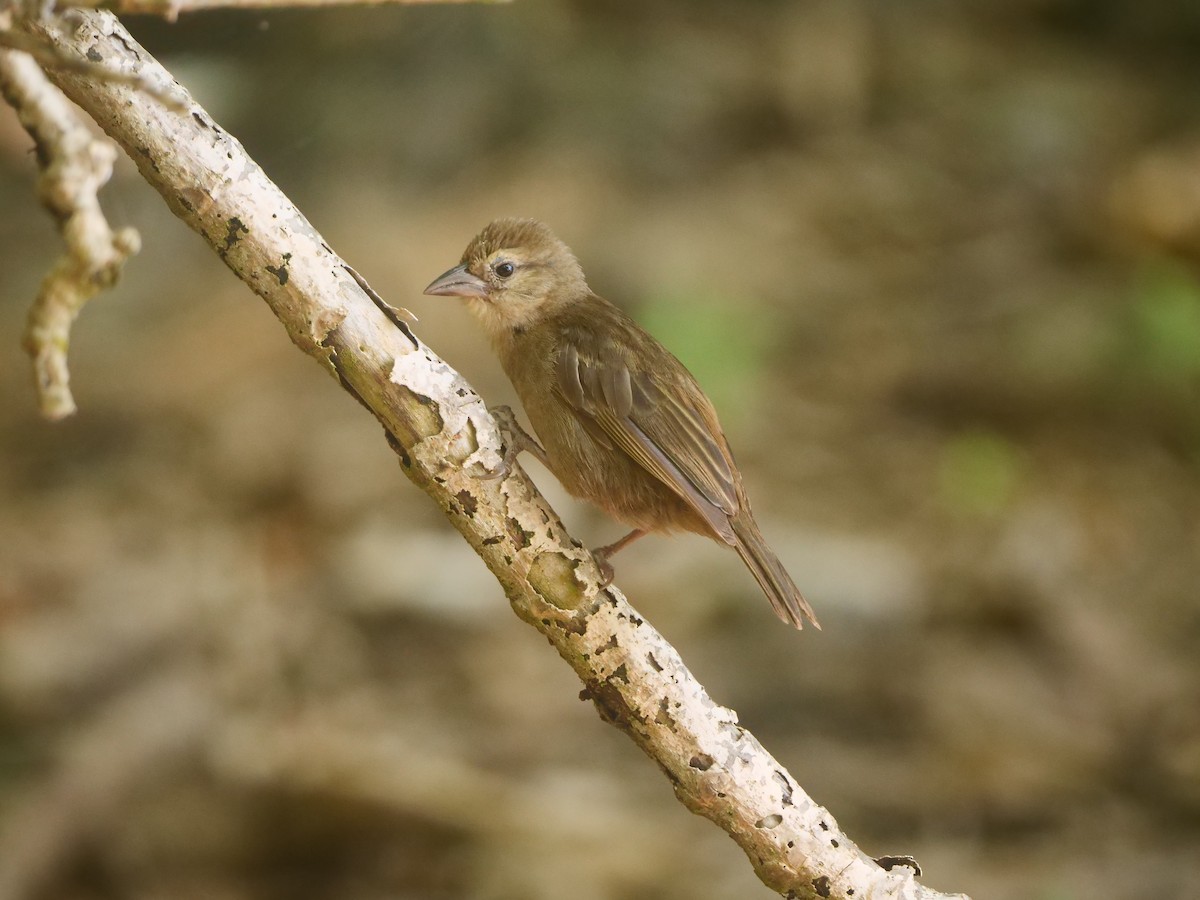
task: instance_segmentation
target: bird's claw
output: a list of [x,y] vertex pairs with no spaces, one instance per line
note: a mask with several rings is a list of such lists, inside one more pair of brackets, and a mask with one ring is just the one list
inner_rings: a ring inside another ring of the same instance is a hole
[[612,584],[615,576],[615,572],[614,568],[608,559],[608,555],[601,550],[597,550],[593,552],[593,557],[600,576],[600,580],[599,587],[603,589]]
[[640,529],[635,529],[620,539],[610,544],[595,548],[591,552],[601,578],[600,588],[606,588],[612,583],[615,573],[610,558],[623,548],[643,536],[646,532]]
[[547,460],[545,451],[537,441],[522,428],[511,408],[505,404],[489,409],[502,438],[501,461],[496,468],[476,477],[485,480],[503,479],[509,475],[519,453],[526,450],[532,453],[545,465]]
[[506,478],[512,472],[512,464],[520,451],[507,438],[502,445],[500,463],[493,469],[476,476],[481,480],[493,480]]

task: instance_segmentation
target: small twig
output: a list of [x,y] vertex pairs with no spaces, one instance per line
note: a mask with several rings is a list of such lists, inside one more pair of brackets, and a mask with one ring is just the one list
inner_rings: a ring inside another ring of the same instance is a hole
[[140,249],[140,236],[132,227],[112,231],[99,205],[98,192],[111,176],[117,150],[110,141],[94,136],[77,110],[47,78],[32,54],[0,49],[0,91],[17,112],[21,122],[35,142],[41,174],[37,188],[41,202],[55,218],[67,249],[49,272],[30,311],[23,346],[32,357],[41,412],[49,419],[61,419],[77,410],[69,385],[67,355],[71,326],[85,303],[100,291],[117,283],[125,260]]

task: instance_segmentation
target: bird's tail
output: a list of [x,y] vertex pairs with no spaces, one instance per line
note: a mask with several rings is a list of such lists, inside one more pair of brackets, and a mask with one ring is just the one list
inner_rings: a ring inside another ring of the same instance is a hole
[[803,621],[806,617],[815,628],[821,628],[811,608],[774,553],[766,543],[756,524],[746,510],[729,521],[737,538],[736,550],[770,601],[777,615],[784,621],[799,629],[803,628]]

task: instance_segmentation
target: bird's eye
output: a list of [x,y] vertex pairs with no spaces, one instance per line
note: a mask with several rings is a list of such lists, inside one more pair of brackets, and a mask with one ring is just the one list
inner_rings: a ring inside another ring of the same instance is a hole
[[495,265],[494,270],[499,277],[506,279],[512,276],[515,271],[515,266],[512,262],[504,261]]

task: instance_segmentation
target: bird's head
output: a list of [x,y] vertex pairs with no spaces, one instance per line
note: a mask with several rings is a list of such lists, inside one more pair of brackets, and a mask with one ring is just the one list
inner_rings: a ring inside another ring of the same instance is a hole
[[543,224],[534,220],[507,218],[491,222],[468,245],[459,264],[432,282],[424,291],[426,295],[463,297],[471,310],[494,337],[529,327],[559,307],[589,293],[580,265],[570,250]]

